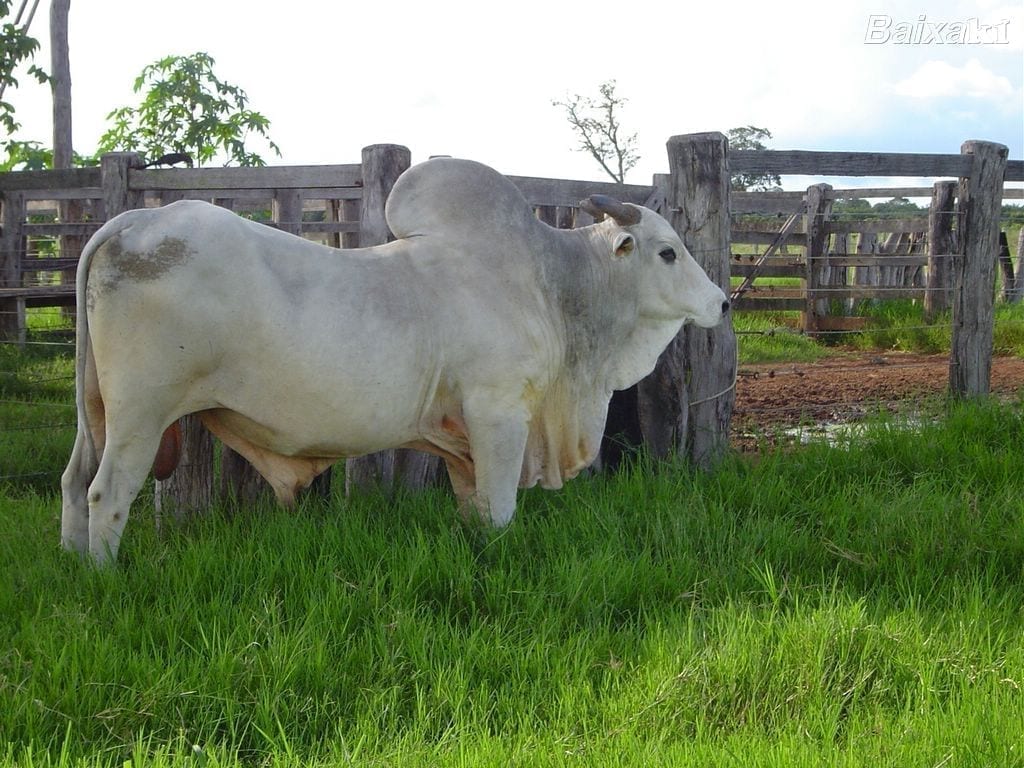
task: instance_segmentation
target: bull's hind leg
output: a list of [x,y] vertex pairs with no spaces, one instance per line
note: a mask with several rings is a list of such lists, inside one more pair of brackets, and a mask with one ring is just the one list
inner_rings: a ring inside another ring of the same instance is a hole
[[113,419],[108,419],[106,443],[95,478],[89,487],[87,496],[89,513],[89,552],[98,565],[115,562],[131,504],[138,494],[148,474],[159,445],[163,429],[158,423],[150,423],[147,418],[124,420],[132,428],[120,431]]
[[61,540],[63,548],[84,555],[89,548],[89,516],[87,496],[88,488],[96,474],[99,463],[98,454],[102,454],[105,436],[105,410],[98,388],[95,364],[91,349],[87,349],[83,377],[78,380],[78,419],[76,439],[69,462],[62,476],[62,525]]
[[89,514],[87,496],[88,486],[97,473],[98,463],[92,444],[86,433],[86,425],[79,425],[74,447],[68,464],[62,476],[62,517],[61,544],[66,549],[84,555],[89,548]]

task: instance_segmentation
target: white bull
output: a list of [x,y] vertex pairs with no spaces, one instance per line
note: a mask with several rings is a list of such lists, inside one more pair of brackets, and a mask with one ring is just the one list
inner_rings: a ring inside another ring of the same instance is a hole
[[336,460],[394,447],[421,449],[442,456],[461,505],[497,527],[511,522],[518,486],[558,487],[593,461],[599,448],[611,392],[630,386],[651,371],[659,355],[687,320],[706,328],[721,322],[729,302],[691,257],[671,226],[653,211],[595,195],[583,207],[608,218],[587,228],[559,231],[538,221],[515,185],[491,169],[469,161],[438,158],[411,168],[396,182],[385,213],[397,240],[377,247],[339,251],[257,224],[206,203],[182,201],[159,209],[128,211],[105,224],[87,244],[78,270],[77,439],[63,479],[62,544],[102,562],[115,559],[129,510],[160,450],[165,474],[177,461],[170,429],[182,415],[197,413],[206,427],[255,466],[284,505]]

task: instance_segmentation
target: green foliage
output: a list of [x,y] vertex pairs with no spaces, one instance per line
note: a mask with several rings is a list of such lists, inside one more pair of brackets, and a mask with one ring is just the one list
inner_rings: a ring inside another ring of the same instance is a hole
[[[15,118],[15,106],[10,102],[3,99],[7,87],[17,88],[19,83],[15,72],[23,62],[31,61],[39,47],[39,42],[28,34],[28,19],[23,18],[24,6],[19,10],[18,14],[12,17],[11,12],[12,0],[0,0],[0,127],[8,134],[12,134],[18,129],[19,125]],[[41,83],[49,81],[46,73],[35,64],[29,66],[28,73]]]
[[1006,203],[1004,202],[1001,209],[1001,221],[1004,226],[1016,227],[1017,229],[1024,224],[1024,205],[1017,203]]
[[866,220],[879,219],[892,219],[928,216],[928,208],[919,206],[905,197],[900,197],[873,204],[862,198],[842,199],[834,201],[832,207],[832,214],[833,218],[862,219]]
[[[7,155],[4,159],[0,160],[0,172],[45,170],[53,168],[53,148],[43,146],[40,142],[30,141],[10,141],[5,147]],[[95,157],[81,155],[75,151],[72,161],[73,167],[88,167],[98,165],[99,160]]]
[[[730,129],[727,133],[730,149],[739,150],[764,150],[768,148],[764,140],[773,138],[771,133],[768,129],[750,125]],[[731,189],[739,191],[771,191],[781,189],[781,178],[778,174],[765,173],[759,174],[742,173],[731,176]]]
[[589,153],[615,182],[624,183],[626,173],[634,167],[640,158],[636,151],[637,134],[621,136],[620,112],[627,99],[615,95],[616,80],[608,80],[599,85],[599,99],[577,94],[567,97],[566,101],[553,101],[551,105],[563,108],[568,122],[579,143],[576,150]]
[[197,165],[205,165],[215,160],[223,161],[224,165],[265,166],[264,158],[246,145],[254,137],[262,138],[271,151],[280,156],[279,147],[268,137],[270,122],[264,115],[248,108],[248,98],[244,90],[218,78],[213,69],[214,59],[204,52],[198,52],[187,56],[167,56],[145,67],[134,83],[134,91],[145,95],[139,105],[117,108],[107,116],[112,125],[100,140],[99,152],[116,151],[139,151],[151,159],[170,153],[188,153]]

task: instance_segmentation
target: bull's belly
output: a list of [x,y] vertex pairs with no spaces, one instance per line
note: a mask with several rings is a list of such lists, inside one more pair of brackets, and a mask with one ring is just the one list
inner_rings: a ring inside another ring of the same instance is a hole
[[278,413],[268,417],[254,417],[225,409],[215,409],[211,413],[222,428],[272,453],[290,457],[326,459],[340,459],[368,454],[416,441],[417,432],[403,425],[378,420],[370,426],[360,419],[344,419],[336,416],[313,419]]
[[276,409],[271,412],[261,412],[257,409],[219,408],[212,410],[222,428],[261,448],[283,456],[310,458],[343,458],[362,455],[414,442],[420,437],[413,418],[394,418],[400,414],[374,413],[355,406],[349,409]]

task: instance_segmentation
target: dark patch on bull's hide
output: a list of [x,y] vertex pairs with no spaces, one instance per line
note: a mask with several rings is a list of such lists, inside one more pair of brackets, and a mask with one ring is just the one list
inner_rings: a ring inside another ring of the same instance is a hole
[[107,241],[101,246],[103,255],[112,270],[118,272],[122,277],[140,281],[155,280],[173,268],[182,264],[187,260],[191,252],[186,242],[177,238],[165,238],[151,251],[135,251],[126,249],[118,236]]
[[113,237],[102,244],[94,259],[89,278],[89,288],[88,307],[93,307],[94,293],[104,293],[115,289],[124,282],[138,283],[156,280],[171,270],[187,262],[192,252],[185,241],[177,238],[165,238],[152,251],[133,251],[125,248],[121,237]]

